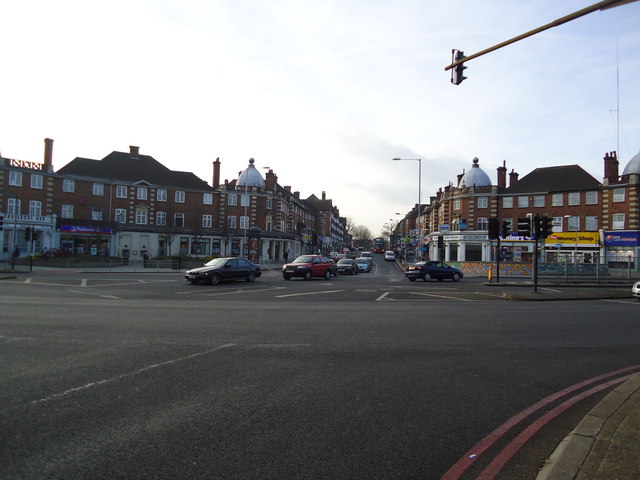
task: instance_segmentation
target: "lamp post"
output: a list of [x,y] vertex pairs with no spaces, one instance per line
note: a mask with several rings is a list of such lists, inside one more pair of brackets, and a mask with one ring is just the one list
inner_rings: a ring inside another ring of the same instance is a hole
[[11,269],[13,270],[15,267],[15,261],[14,252],[17,246],[17,226],[19,210],[19,206],[21,202],[20,198],[17,194],[8,191],[4,191],[5,194],[12,196],[16,199],[14,204],[13,213],[13,241],[9,253],[11,257]]
[[418,187],[418,215],[416,225],[418,231],[418,235],[416,247],[415,257],[414,261],[418,261],[418,254],[421,242],[422,242],[422,236],[421,203],[421,158],[399,158],[397,157],[392,159],[394,161],[417,161],[419,166]]

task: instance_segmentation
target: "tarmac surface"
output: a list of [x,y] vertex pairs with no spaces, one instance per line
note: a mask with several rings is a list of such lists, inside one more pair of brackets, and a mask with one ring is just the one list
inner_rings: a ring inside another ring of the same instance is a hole
[[[611,392],[559,443],[538,474],[535,480],[640,480],[640,374],[636,374]],[[572,283],[547,281],[539,282],[537,292],[529,279],[508,278],[500,282],[484,282],[484,287],[496,289],[504,288],[502,295],[515,301],[542,301],[608,299],[629,299],[631,295],[629,282],[612,283]],[[0,279],[14,278],[14,272],[0,269]],[[135,271],[131,268],[121,267],[109,271],[121,272],[126,270]],[[177,271],[161,269],[140,269],[146,271]],[[77,269],[81,271],[95,271],[95,269]],[[19,270],[15,273],[27,273]]]

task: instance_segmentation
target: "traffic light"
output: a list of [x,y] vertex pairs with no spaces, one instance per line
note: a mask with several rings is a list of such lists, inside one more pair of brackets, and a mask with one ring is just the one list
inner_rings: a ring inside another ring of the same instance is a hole
[[521,236],[526,237],[530,237],[531,235],[531,222],[529,217],[525,217],[523,218],[518,218],[518,235]]
[[27,241],[31,240],[31,227],[26,227],[24,235],[24,239]]
[[553,231],[553,218],[552,218],[544,216],[539,220],[541,221],[541,225],[540,234],[542,238],[547,238]]
[[509,222],[508,222],[505,220],[504,219],[501,223],[501,233],[502,237],[508,237],[509,233]]
[[[463,70],[467,68],[463,63],[461,63],[451,69],[451,82],[456,85],[459,85],[463,80],[467,78],[463,74]],[[464,59],[464,52],[459,50],[453,49],[452,52],[452,63]]]
[[0,231],[3,231],[4,217],[5,216],[0,215]]
[[498,239],[500,235],[499,228],[499,223],[497,218],[489,218],[488,221],[488,238],[494,240],[494,239]]

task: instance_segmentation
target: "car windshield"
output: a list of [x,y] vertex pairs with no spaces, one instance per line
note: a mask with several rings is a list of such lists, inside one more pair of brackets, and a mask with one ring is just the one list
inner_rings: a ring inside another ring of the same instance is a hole
[[226,264],[226,262],[230,259],[226,258],[216,258],[206,263],[205,266],[210,267],[220,267]]
[[353,262],[349,259],[342,259],[338,261],[338,264],[350,264]]
[[315,257],[308,255],[300,255],[302,256],[298,256],[293,262],[294,263],[313,263],[313,260]]
[[368,263],[368,260],[365,258],[360,258],[355,260],[357,261],[355,262],[360,263]]

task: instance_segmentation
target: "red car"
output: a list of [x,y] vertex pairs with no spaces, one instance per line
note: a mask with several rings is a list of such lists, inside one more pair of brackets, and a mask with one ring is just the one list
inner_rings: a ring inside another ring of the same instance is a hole
[[293,262],[285,264],[282,268],[283,278],[288,281],[293,277],[301,277],[308,281],[313,277],[322,277],[328,280],[333,276],[337,276],[336,265],[329,259],[321,255],[315,255],[308,254],[297,257]]

